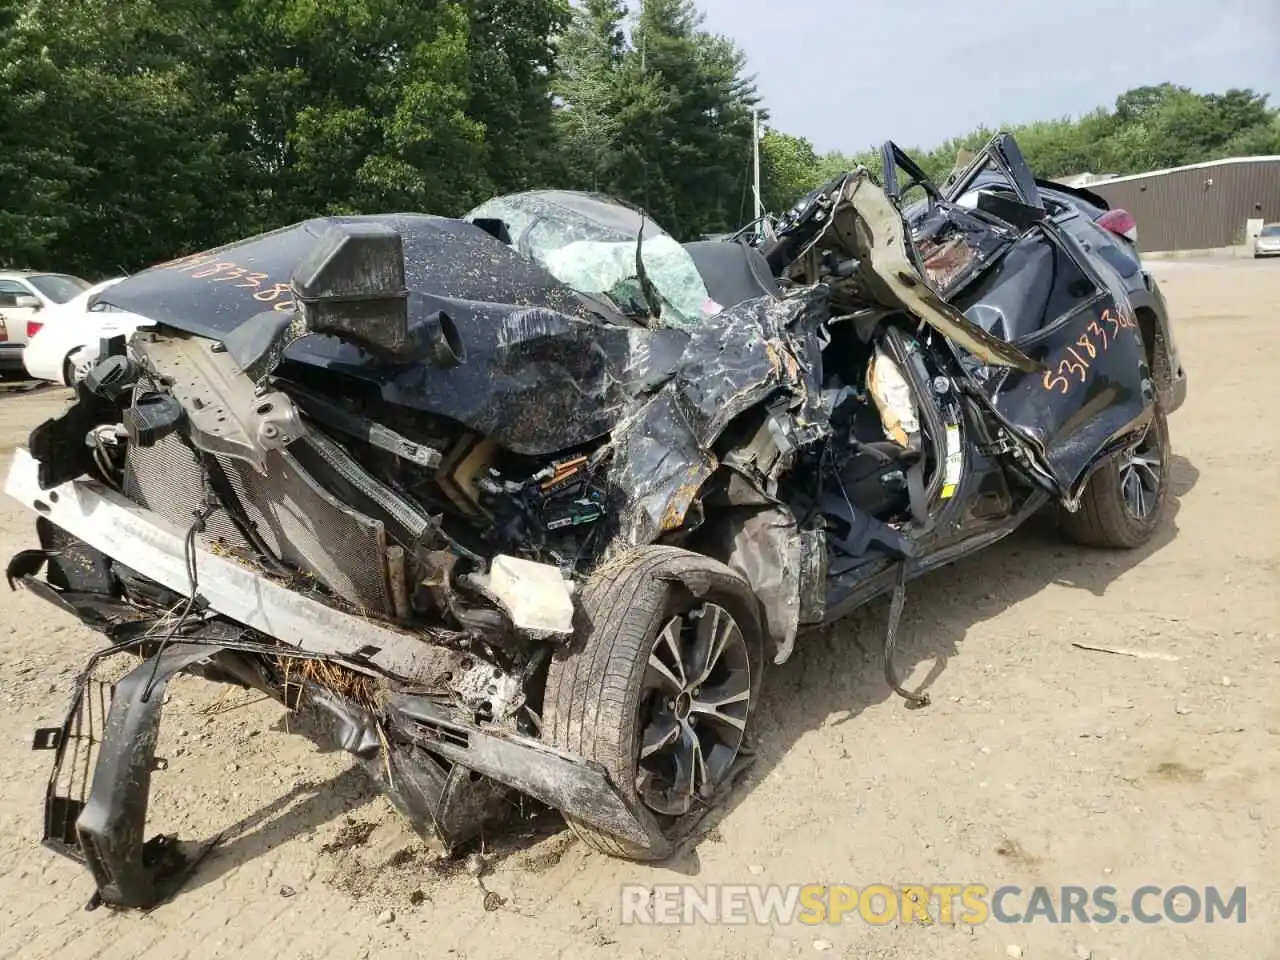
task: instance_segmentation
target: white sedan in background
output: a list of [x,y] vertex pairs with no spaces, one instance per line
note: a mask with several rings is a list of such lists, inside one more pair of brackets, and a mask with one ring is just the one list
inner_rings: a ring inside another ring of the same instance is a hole
[[46,309],[41,314],[39,328],[34,331],[25,348],[23,361],[30,377],[74,386],[96,364],[100,339],[130,334],[149,321],[135,314],[119,310],[106,304],[92,304],[93,297],[125,278],[115,278],[92,286],[69,301]]

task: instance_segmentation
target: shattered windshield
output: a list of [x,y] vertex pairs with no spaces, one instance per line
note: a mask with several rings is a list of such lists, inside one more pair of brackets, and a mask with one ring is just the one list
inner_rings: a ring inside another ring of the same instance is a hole
[[[630,315],[651,317],[657,312],[659,326],[690,329],[721,308],[712,301],[691,256],[679,242],[642,214],[603,196],[567,191],[537,191],[496,198],[467,213],[465,220],[492,219],[503,221],[517,250],[538,262],[559,281],[582,293],[605,296]],[[645,291],[637,261],[638,254],[649,289]]]

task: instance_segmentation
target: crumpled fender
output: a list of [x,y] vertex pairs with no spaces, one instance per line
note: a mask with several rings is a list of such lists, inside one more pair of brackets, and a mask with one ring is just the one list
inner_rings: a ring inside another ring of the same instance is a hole
[[651,398],[622,421],[612,436],[611,484],[621,499],[619,541],[626,546],[639,546],[683,525],[688,511],[720,464],[713,448],[730,422],[773,396],[785,396],[793,424],[809,443],[826,435],[826,417],[821,408],[821,353],[817,338],[826,303],[826,288],[809,288],[785,299],[763,297],[739,304],[705,320],[693,333],[672,377]]

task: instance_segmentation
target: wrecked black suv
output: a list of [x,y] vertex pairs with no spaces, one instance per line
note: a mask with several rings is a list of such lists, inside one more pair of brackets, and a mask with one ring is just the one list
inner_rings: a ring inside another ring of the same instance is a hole
[[[862,168],[837,178],[781,216],[734,239],[680,244],[635,209],[597,196],[551,191],[495,199],[461,220],[407,214],[317,219],[145,270],[98,296],[146,321],[132,338],[108,340],[65,414],[38,427],[12,462],[6,490],[36,513],[39,545],[12,558],[7,575],[106,634],[111,643],[86,666],[64,725],[37,731],[36,745],[57,755],[46,801],[45,843],[88,864],[103,902],[144,907],[170,895],[200,852],[190,844],[143,835],[165,684],[180,671],[264,691],[289,709],[312,708],[422,833],[454,846],[470,839],[519,792],[559,809],[587,843],[619,857],[665,857],[741,770],[765,664],[789,658],[804,627],[832,621],[879,594],[892,594],[884,653],[887,680],[913,704],[928,698],[897,683],[891,658],[907,580],[998,540],[1045,506],[1060,510],[1065,534],[1098,547],[1135,547],[1151,536],[1167,501],[1168,414],[1186,391],[1162,299],[1129,241],[1098,226],[1100,199],[1036,181],[1006,135],[941,188],[889,144],[882,184]],[[139,660],[111,683],[105,664]]]

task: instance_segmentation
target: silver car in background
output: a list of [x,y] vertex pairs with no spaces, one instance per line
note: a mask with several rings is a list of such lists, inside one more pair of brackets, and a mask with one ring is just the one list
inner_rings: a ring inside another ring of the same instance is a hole
[[1254,240],[1254,258],[1273,256],[1280,256],[1280,223],[1269,223],[1264,225]]

